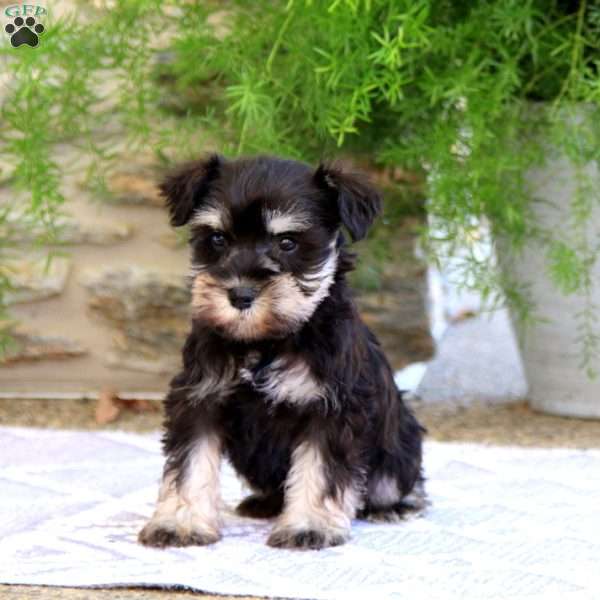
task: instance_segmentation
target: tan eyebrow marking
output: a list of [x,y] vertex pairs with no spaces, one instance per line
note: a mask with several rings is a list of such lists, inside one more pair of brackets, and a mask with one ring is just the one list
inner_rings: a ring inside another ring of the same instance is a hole
[[264,219],[266,228],[269,233],[276,235],[287,232],[302,231],[308,229],[311,225],[308,215],[303,212],[291,212],[287,213],[277,210],[266,210],[264,213]]
[[208,205],[200,209],[196,210],[190,222],[191,226],[207,226],[217,230],[224,230],[230,225],[230,215],[226,209]]

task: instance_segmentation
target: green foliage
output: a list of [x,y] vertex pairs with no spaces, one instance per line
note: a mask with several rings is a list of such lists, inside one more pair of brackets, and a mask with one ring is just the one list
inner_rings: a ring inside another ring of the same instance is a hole
[[[524,316],[532,314],[525,294],[475,251],[478,224],[485,220],[505,243],[518,249],[534,238],[546,248],[548,271],[561,293],[591,295],[590,271],[598,255],[597,241],[587,239],[585,222],[598,198],[598,188],[584,166],[600,157],[600,7],[591,1],[541,0],[317,0],[198,2],[179,0],[118,0],[111,9],[93,12],[82,2],[77,17],[50,24],[38,49],[2,47],[0,55],[15,76],[2,106],[1,149],[15,166],[16,184],[27,196],[28,211],[51,232],[63,202],[54,145],[67,137],[81,139],[82,152],[96,157],[87,175],[98,189],[103,188],[103,167],[117,157],[91,133],[117,122],[129,132],[128,142],[136,147],[150,146],[165,163],[192,155],[211,145],[230,155],[266,152],[312,161],[343,155],[385,167],[401,167],[418,173],[426,183],[427,211],[436,226],[425,233],[423,245],[435,262],[459,248],[467,248],[458,277],[465,285],[477,287],[493,305],[507,299]],[[544,162],[550,137],[553,145],[582,170],[568,231],[546,231],[532,216],[532,196],[526,185],[526,172]],[[591,307],[581,319],[585,366],[590,367],[598,351]],[[376,283],[377,261],[387,258],[385,244],[370,251],[365,278],[367,286]],[[589,107],[589,119],[565,118],[580,103]],[[119,82],[109,93],[101,85],[106,78]]]
[[[592,321],[590,273],[599,250],[587,237],[586,222],[598,197],[598,185],[583,167],[600,156],[600,76],[600,8],[593,3],[538,0],[510,0],[459,2],[444,0],[415,0],[260,3],[238,0],[226,12],[227,32],[216,37],[183,33],[177,38],[174,71],[189,86],[200,86],[211,76],[222,82],[212,98],[212,106],[220,106],[228,147],[236,153],[274,152],[314,161],[341,153],[367,158],[382,166],[397,166],[424,172],[427,182],[427,211],[436,226],[425,233],[424,246],[435,261],[462,248],[458,282],[478,289],[492,306],[507,300],[525,321],[536,318],[526,290],[490,264],[489,257],[476,253],[479,223],[489,222],[496,236],[517,250],[535,238],[546,249],[548,272],[560,293],[579,294],[588,299],[588,308],[580,319],[584,364],[589,369],[598,356],[597,336]],[[526,173],[545,162],[550,137],[553,147],[581,168],[567,231],[545,230],[532,215],[532,192],[526,186]],[[363,285],[376,285],[378,261],[388,258],[382,245],[371,248],[361,269]],[[588,105],[588,119],[576,118],[580,104]],[[203,62],[189,60],[194,56],[204,56]]]

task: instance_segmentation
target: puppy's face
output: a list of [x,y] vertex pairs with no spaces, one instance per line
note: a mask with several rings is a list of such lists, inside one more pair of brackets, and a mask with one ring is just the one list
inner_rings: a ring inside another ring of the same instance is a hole
[[[309,319],[328,292],[335,278],[338,255],[337,241],[340,226],[345,225],[354,240],[364,235],[379,207],[379,198],[373,190],[355,178],[349,179],[355,189],[358,185],[362,193],[351,199],[342,197],[348,185],[340,171],[320,167],[316,172],[301,163],[265,157],[228,162],[216,155],[207,160],[191,164],[166,180],[162,187],[171,211],[173,225],[189,223],[192,266],[192,316],[226,337],[247,341],[282,337],[296,330]],[[346,200],[355,205],[349,209],[342,208]]]

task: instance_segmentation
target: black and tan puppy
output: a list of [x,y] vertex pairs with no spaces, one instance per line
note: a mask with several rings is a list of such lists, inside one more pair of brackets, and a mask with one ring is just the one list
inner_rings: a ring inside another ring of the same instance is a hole
[[220,538],[219,466],[226,456],[255,493],[239,504],[238,513],[249,517],[276,518],[267,544],[280,548],[323,548],[347,541],[353,517],[395,520],[422,494],[421,447],[423,431],[397,391],[391,369],[375,337],[359,318],[345,278],[354,261],[346,248],[343,229],[355,240],[363,238],[380,209],[380,195],[361,178],[324,165],[315,170],[299,162],[266,157],[230,161],[214,156],[186,166],[162,184],[174,227],[189,224],[192,261],[192,329],[183,351],[183,369],[172,381],[165,403],[166,414],[164,444],[166,463],[156,511],[138,537],[143,544],[161,547],[211,544]]

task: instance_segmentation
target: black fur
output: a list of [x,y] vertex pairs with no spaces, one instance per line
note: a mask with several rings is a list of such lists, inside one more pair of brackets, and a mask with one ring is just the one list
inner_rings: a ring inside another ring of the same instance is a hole
[[336,199],[340,220],[350,234],[353,241],[357,241],[365,237],[369,228],[381,209],[381,198],[377,190],[370,186],[364,176],[357,174],[348,174],[334,166],[320,165],[315,174],[315,182]]
[[[380,195],[363,179],[323,165],[315,171],[301,163],[266,157],[227,162],[216,156],[192,164],[170,177],[162,187],[175,226],[186,223],[202,203],[226,208],[233,221],[224,235],[226,246],[215,245],[213,229],[202,224],[190,232],[194,270],[227,287],[231,278],[247,278],[261,293],[283,275],[295,278],[309,299],[323,276],[323,265],[335,248],[337,263],[326,294],[302,323],[284,314],[268,321],[265,336],[252,333],[247,338],[228,334],[228,324],[211,323],[210,313],[194,314],[191,332],[183,350],[183,369],[173,380],[164,404],[166,411],[164,449],[167,458],[165,473],[176,474],[179,486],[189,474],[189,456],[197,441],[209,433],[219,436],[223,452],[256,493],[237,507],[241,515],[271,518],[286,508],[286,480],[291,468],[293,451],[303,442],[317,449],[323,462],[326,485],[321,496],[340,500],[348,489],[360,490],[356,509],[362,518],[388,518],[400,515],[410,505],[405,497],[422,488],[421,447],[423,431],[395,386],[392,372],[379,344],[358,315],[345,276],[354,264],[339,228],[345,227],[353,240],[363,238],[380,208]],[[285,377],[288,364],[304,364],[322,395],[314,398],[276,399],[263,390],[272,377],[276,383],[278,361]],[[298,248],[289,254],[278,249],[278,237],[266,232],[262,216],[267,209],[281,212],[302,210],[311,227],[292,235]],[[345,536],[300,524],[297,529],[275,529],[268,543],[277,547],[319,548],[344,542]],[[142,534],[141,542],[156,546],[203,543],[202,535],[182,540],[164,533]],[[396,499],[381,493],[381,480],[399,491]]]
[[202,201],[208,193],[211,182],[217,177],[223,159],[217,155],[213,155],[205,161],[189,163],[183,166],[176,172],[167,177],[160,187],[161,191],[165,195],[171,218],[171,225],[176,226],[182,226],[188,222],[194,209],[199,207]]

